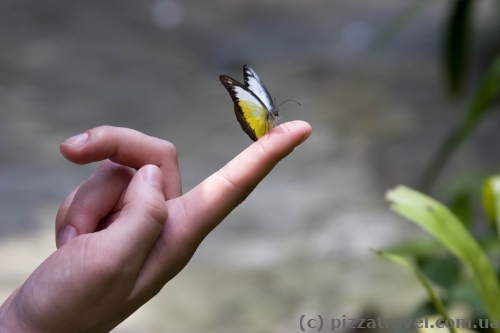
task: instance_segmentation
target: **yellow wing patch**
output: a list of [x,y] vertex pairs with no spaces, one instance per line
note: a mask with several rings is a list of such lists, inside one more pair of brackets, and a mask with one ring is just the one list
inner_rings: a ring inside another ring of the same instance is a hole
[[272,123],[268,123],[266,120],[266,116],[268,111],[263,107],[252,102],[245,100],[239,100],[238,103],[242,111],[244,117],[249,126],[253,129],[257,138],[258,139],[268,132],[272,128]]

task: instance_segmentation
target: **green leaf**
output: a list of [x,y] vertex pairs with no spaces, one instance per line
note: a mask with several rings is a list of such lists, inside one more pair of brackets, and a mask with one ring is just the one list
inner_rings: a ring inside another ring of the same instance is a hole
[[483,191],[483,205],[489,222],[492,224],[497,226],[498,235],[500,235],[500,176],[494,176],[487,179],[484,184]]
[[444,246],[439,242],[433,239],[429,240],[418,240],[395,245],[384,250],[385,251],[400,255],[407,256],[413,256],[417,257],[426,256],[442,252],[446,250]]
[[[398,264],[406,268],[414,274],[426,290],[428,294],[432,301],[435,308],[441,316],[442,319],[445,320],[450,319],[446,309],[443,304],[440,298],[424,275],[413,265],[407,260],[403,257],[398,255],[387,252],[379,251],[375,252],[382,257]],[[449,332],[456,333],[456,329],[451,327]]]
[[[407,256],[412,256],[418,259],[419,258],[442,253],[447,250],[442,243],[434,239],[429,240],[418,240],[395,245],[384,250],[385,251],[400,255]],[[483,250],[487,252],[500,252],[500,241],[499,243],[498,238],[495,234],[494,236],[488,236],[477,240],[478,243]]]
[[[472,274],[472,278],[487,312],[491,318],[500,318],[500,288],[496,274],[486,254],[460,221],[446,206],[431,198],[419,192],[403,186],[399,186],[388,192],[387,197],[391,204],[391,209],[397,213],[415,223],[423,228],[441,242],[451,252],[466,265]],[[495,330],[500,333],[500,328]]]
[[448,300],[448,306],[451,306],[451,304],[460,303],[465,303],[473,309],[476,318],[484,318],[488,317],[488,316],[481,301],[480,295],[478,294],[477,289],[470,283],[466,283],[464,280],[463,282],[454,286],[449,292],[447,302]]
[[472,201],[471,194],[468,192],[464,192],[456,195],[451,204],[450,207],[452,211],[462,222],[467,228],[470,224],[472,219],[472,215],[471,211]]
[[485,181],[491,174],[490,172],[482,171],[469,171],[457,174],[445,180],[444,182],[440,183],[437,189],[438,193],[443,196],[452,198],[463,193],[467,193],[473,198],[480,198],[483,186]]
[[427,301],[423,302],[416,307],[407,317],[408,318],[419,318],[424,317],[427,315],[434,315],[438,312],[437,311],[432,301],[426,300]]
[[440,258],[428,258],[422,261],[420,265],[420,269],[427,278],[443,287],[447,290],[451,289],[455,285],[459,282],[460,274],[460,264],[457,259],[448,255],[448,257]]
[[461,92],[467,59],[467,53],[470,37],[472,10],[471,11],[473,0],[455,0],[452,4],[452,8],[450,11],[450,17],[448,23],[446,35],[445,63],[448,77],[450,92],[454,95],[459,95]]
[[441,144],[422,174],[419,181],[419,188],[426,192],[430,190],[435,182],[439,174],[450,158],[472,133],[475,129],[478,123],[487,112],[490,106],[500,94],[500,56],[499,54],[482,78],[481,84],[475,93],[468,109],[461,122],[449,132],[445,139]]
[[467,138],[472,132],[480,119],[485,115],[488,108],[498,97],[500,94],[500,55],[498,55],[489,68],[483,78],[480,86],[473,98],[470,106],[461,125],[460,132],[460,139],[463,140]]

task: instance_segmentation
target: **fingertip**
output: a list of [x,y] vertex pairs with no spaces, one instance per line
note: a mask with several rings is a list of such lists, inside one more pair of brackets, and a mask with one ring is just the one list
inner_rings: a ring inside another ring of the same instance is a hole
[[297,144],[298,145],[299,145],[309,138],[312,132],[312,128],[310,124],[304,121],[299,120],[297,121],[293,121],[289,123],[293,125],[295,131],[299,134],[302,134],[300,135],[300,139]]
[[77,135],[76,135],[69,138],[62,143],[62,145],[71,146],[77,148],[79,148],[83,146],[87,140],[89,135],[87,134],[89,133],[82,133]]
[[267,134],[260,138],[256,143],[261,146],[267,151],[272,154],[276,154],[280,159],[289,154],[296,147],[304,142],[310,135],[312,131],[310,124],[300,120],[298,121],[291,121],[274,128]]
[[60,146],[60,151],[63,156],[68,160],[78,164],[84,164],[86,161],[79,161],[79,153],[81,153],[87,142],[88,144],[89,133],[85,132],[80,134],[79,134],[69,138],[63,142]]
[[118,153],[118,146],[113,138],[117,128],[110,126],[104,125],[87,130],[83,133],[73,136],[62,143],[60,147],[61,152],[64,157],[73,163],[81,165],[110,158],[114,156]]
[[[292,144],[296,146],[300,144],[307,139],[310,135],[312,131],[312,127],[307,122],[298,120],[284,123],[272,129],[269,134],[274,140],[285,141]],[[268,141],[264,135],[259,141],[263,140]]]
[[72,203],[77,191],[83,183],[82,181],[68,196],[67,196],[61,205],[56,215],[55,231],[56,233],[56,241],[59,237],[59,235],[64,226],[64,222],[67,214],[69,210],[71,203]]
[[72,225],[68,225],[63,228],[63,229],[59,235],[58,239],[57,240],[57,248],[59,248],[74,238],[78,236],[78,232],[75,227],[71,226]]
[[144,181],[160,190],[161,192],[162,188],[162,182],[163,182],[161,170],[157,166],[149,164],[142,167],[139,171]]

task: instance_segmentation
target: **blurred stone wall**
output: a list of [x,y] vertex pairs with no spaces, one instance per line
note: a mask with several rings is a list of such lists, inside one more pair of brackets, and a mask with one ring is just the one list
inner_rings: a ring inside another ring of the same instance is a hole
[[[300,314],[321,314],[332,317],[357,316],[370,307],[387,316],[404,316],[425,295],[418,283],[400,268],[379,260],[369,250],[424,236],[418,229],[389,212],[383,200],[384,191],[400,182],[412,185],[434,149],[463,110],[463,105],[449,103],[443,88],[439,56],[441,29],[446,7],[438,4],[409,26],[384,50],[373,53],[369,48],[376,35],[408,2],[395,0],[281,1],[216,0],[212,1],[70,1],[0,0],[0,301],[5,299],[55,247],[53,235],[55,213],[65,196],[94,171],[96,165],[76,166],[62,159],[58,145],[68,137],[99,125],[125,126],[168,140],[177,145],[185,193],[252,143],[236,121],[231,100],[218,78],[221,73],[242,80],[241,66],[247,62],[258,72],[277,102],[292,98],[300,102],[302,107],[287,102],[280,110],[287,120],[302,119],[312,123],[313,135],[275,168],[256,190],[205,240],[189,265],[154,299],[113,331],[118,332],[297,332]],[[480,129],[480,134],[455,157],[445,174],[446,178],[465,170],[494,167],[500,153],[482,149],[486,139],[497,138],[498,116]]]

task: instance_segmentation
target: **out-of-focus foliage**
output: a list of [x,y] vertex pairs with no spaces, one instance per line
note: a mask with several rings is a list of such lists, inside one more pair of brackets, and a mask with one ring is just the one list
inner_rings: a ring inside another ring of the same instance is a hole
[[500,53],[486,72],[480,85],[473,97],[472,101],[468,109],[460,127],[460,140],[464,140],[468,138],[493,102],[497,99],[500,93]]
[[[423,194],[402,185],[387,193],[387,198],[393,211],[415,223],[427,231],[441,243],[467,267],[489,318],[500,318],[500,285],[495,271],[485,252],[460,220],[446,206]],[[459,281],[453,271],[449,279],[442,280],[441,285],[449,290]],[[438,266],[444,268],[443,272],[449,272],[451,266],[442,264]]]
[[[385,257],[406,267],[414,272],[429,293],[430,299],[417,306],[411,317],[415,318],[425,315],[437,314],[444,317],[434,294],[430,291],[429,280],[443,289],[442,299],[447,308],[459,303],[467,305],[474,314],[472,320],[476,322],[481,318],[500,318],[500,284],[497,276],[500,268],[489,256],[498,256],[500,248],[500,176],[478,175],[474,177],[459,177],[446,187],[445,195],[448,199],[448,207],[420,192],[401,186],[389,192],[387,196],[392,210],[428,231],[435,239],[401,244],[388,250],[391,254]],[[481,50],[471,49],[476,32],[473,28],[480,2],[472,0],[449,0],[447,4],[448,12],[444,26],[442,42],[442,61],[446,87],[451,96],[465,105],[463,114],[457,113],[457,122],[446,135],[421,175],[418,186],[423,192],[429,192],[435,185],[441,171],[456,151],[471,138],[479,124],[492,112],[500,110],[496,104],[500,95],[500,49],[492,53],[490,48],[488,57],[470,57],[472,52],[480,54]],[[417,0],[408,5],[408,9],[387,26],[376,42],[380,45],[386,44],[407,24],[414,20],[427,8],[442,1],[425,2]],[[490,59],[486,64],[471,64],[472,59]],[[500,328],[486,330],[478,326],[478,330],[486,332],[500,332]],[[483,214],[479,214],[478,209],[482,191]],[[471,67],[481,69],[473,75],[477,78],[471,78]],[[411,258],[418,267],[412,266],[405,258]],[[481,45],[499,46],[498,41]],[[488,222],[482,220],[484,214]],[[469,81],[478,83],[472,86]],[[500,10],[497,15],[500,21]]]
[[441,144],[422,175],[420,182],[420,187],[425,191],[430,190],[442,169],[456,150],[469,138],[476,128],[480,121],[484,119],[490,109],[491,105],[495,102],[500,93],[500,54],[484,75],[479,86],[472,99],[469,107],[459,123],[453,128],[445,139]]
[[392,20],[376,37],[373,43],[373,49],[380,49],[386,47],[395,37],[403,28],[415,20],[427,10],[431,8],[434,5],[438,4],[441,1],[431,0],[423,0],[421,1],[416,1],[412,3],[401,13]]
[[498,229],[500,225],[500,176],[494,176],[487,179],[484,185],[483,190],[483,204],[488,221],[492,224],[496,225],[500,236],[500,229]]
[[452,7],[446,33],[445,64],[449,83],[449,89],[452,94],[457,96],[461,93],[466,66],[468,49],[470,42],[470,35],[472,12],[472,4],[474,0],[457,0],[452,3]]
[[[492,59],[490,63],[478,67],[485,68],[484,72],[479,74],[482,78],[476,87],[467,84],[469,68],[472,67],[470,59],[471,47],[474,36],[473,24],[475,11],[481,2],[472,0],[449,0],[447,20],[444,22],[442,56],[447,89],[454,98],[465,100],[471,98],[463,115],[457,121],[457,125],[453,127],[438,146],[438,148],[423,171],[418,183],[418,188],[425,192],[429,192],[434,186],[442,169],[460,146],[471,136],[479,123],[483,120],[500,94],[500,49]],[[374,45],[379,47],[387,44],[400,31],[433,4],[443,3],[443,1],[424,1],[416,0],[409,4],[407,9],[394,19],[379,35]],[[468,212],[462,211],[459,216],[464,219]],[[469,200],[463,196],[460,200]],[[481,50],[475,50],[477,54]],[[498,16],[500,21],[500,10]]]
[[[500,269],[496,261],[490,261],[487,257],[497,257],[500,252],[500,240],[498,231],[489,225],[494,224],[498,229],[500,218],[500,176],[478,177],[484,180],[480,187],[474,185],[473,177],[460,186],[455,182],[448,186],[446,193],[451,197],[450,208],[416,191],[401,186],[388,194],[393,210],[429,231],[436,238],[405,243],[387,249],[388,252],[409,258],[416,262],[418,269],[426,278],[442,288],[444,304],[449,307],[464,303],[473,314],[471,320],[476,323],[481,318],[492,318],[492,312],[500,311],[493,296],[500,290],[497,280],[497,273]],[[409,317],[414,318],[437,313],[437,309],[432,305],[432,296],[429,301],[419,304]],[[485,214],[472,214],[475,203],[475,198],[480,197],[478,189],[482,190],[482,204]],[[455,212],[459,201],[468,208],[458,208],[459,212],[468,211],[469,223],[465,223]],[[482,222],[482,216],[486,217],[490,223],[483,223],[483,230],[478,234],[477,230],[478,222]],[[471,274],[466,275],[465,266]],[[471,198],[464,201],[460,197]]]
[[466,226],[470,224],[472,216],[471,208],[472,196],[469,192],[461,192],[454,197],[450,207],[452,211],[461,221]]
[[[377,253],[382,257],[398,264],[404,267],[413,273],[422,285],[426,290],[428,294],[432,301],[432,303],[436,310],[440,314],[440,318],[445,321],[451,318],[450,317],[441,299],[437,293],[433,288],[428,280],[418,269],[402,256],[388,252],[378,251]],[[456,333],[456,328],[450,328],[451,333]]]

